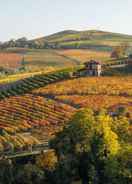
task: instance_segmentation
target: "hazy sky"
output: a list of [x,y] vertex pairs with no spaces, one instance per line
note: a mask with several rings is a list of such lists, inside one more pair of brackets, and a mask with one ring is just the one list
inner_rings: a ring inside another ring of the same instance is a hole
[[47,35],[59,31],[67,29],[83,30],[96,29],[105,30],[129,34],[132,34],[132,0],[0,0],[0,40],[4,41],[12,38],[16,38],[25,36],[29,38],[32,38]]

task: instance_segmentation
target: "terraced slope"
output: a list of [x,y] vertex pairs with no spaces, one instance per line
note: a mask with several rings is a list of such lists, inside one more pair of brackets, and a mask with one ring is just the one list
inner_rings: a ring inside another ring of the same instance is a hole
[[[69,78],[69,73],[65,71],[66,72],[58,72],[45,75],[44,74],[31,77],[9,84],[5,85],[1,85],[0,92],[0,100],[1,98],[0,105],[0,152],[3,153],[21,149],[27,149],[31,145],[35,145],[39,144],[44,139],[49,139],[52,134],[53,133],[63,127],[65,122],[69,119],[76,109],[68,105],[61,103],[42,97],[38,95],[32,95],[31,92],[32,90],[64,79]],[[26,131],[28,133],[25,137],[24,135]],[[37,132],[37,128],[39,128],[39,133]],[[39,141],[40,137],[43,139]],[[26,93],[28,95],[22,95]],[[46,133],[46,138],[45,136]]]
[[17,81],[6,85],[1,85],[0,88],[0,99],[3,99],[7,97],[13,96],[20,95],[30,92],[34,89],[42,87],[47,85],[48,84],[55,83],[55,82],[63,80],[69,78],[69,72],[63,72],[59,71],[61,72],[57,72],[45,75],[45,74],[38,75],[20,80]]
[[49,94],[57,96],[60,95],[94,95],[98,94],[99,95],[103,95],[128,96],[132,97],[132,77],[130,76],[124,76],[122,77],[83,77],[70,80],[68,80],[49,85],[46,86],[36,90],[35,93]]
[[[109,108],[122,105],[128,108],[129,116],[132,119],[132,80],[131,76],[129,77],[88,77],[75,79],[65,80],[70,78],[69,71],[59,71],[61,72],[52,73],[45,75],[40,75],[21,80],[6,86],[3,86],[0,92],[0,152],[11,150],[20,149],[24,149],[29,146],[38,144],[46,138],[50,138],[55,132],[60,130],[78,108],[85,107],[90,107],[96,110],[103,108]],[[29,133],[24,137],[24,132]]]
[[18,132],[22,131],[26,131],[31,128],[36,127],[48,125],[55,125],[55,126],[59,123],[65,122],[72,112],[73,112],[74,108],[71,107],[64,104],[58,103],[52,100],[47,99],[39,96],[35,96],[30,94],[22,96],[11,97],[8,99],[0,101],[0,127],[10,133]]
[[[62,127],[63,127],[64,123],[68,120],[75,111],[76,109],[68,105],[56,102],[57,101],[47,99],[43,97],[31,95],[32,94],[28,94],[28,95],[13,97],[0,101],[0,132],[1,130],[0,137],[0,150],[1,152],[6,150],[24,148],[24,146],[32,145],[40,143],[37,137],[33,136],[33,130],[38,128],[43,131],[39,135],[40,138],[42,133],[47,135],[47,139],[56,131]],[[23,132],[28,132],[29,136],[28,134],[25,138]]]

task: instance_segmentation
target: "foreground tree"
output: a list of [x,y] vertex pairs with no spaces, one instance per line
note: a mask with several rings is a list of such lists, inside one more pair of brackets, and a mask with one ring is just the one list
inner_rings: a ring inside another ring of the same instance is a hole
[[95,167],[96,175],[96,179],[97,183],[101,184],[106,183],[113,183],[116,181],[114,181],[117,175],[118,165],[117,160],[117,156],[120,149],[120,145],[118,141],[118,137],[116,133],[112,131],[111,126],[112,122],[113,122],[112,118],[108,116],[105,112],[101,112],[96,118],[97,125],[94,133],[92,137],[92,140],[90,144],[91,148],[91,155],[94,167]]
[[[55,149],[58,156],[58,164],[65,162],[67,166],[67,171],[63,163],[62,171],[64,171],[66,176],[70,179],[69,183],[71,183],[73,179],[80,175],[81,181],[82,179],[82,184],[94,183],[99,184],[113,184],[122,183],[122,179],[123,175],[121,174],[123,170],[127,172],[130,168],[125,169],[126,165],[121,164],[119,160],[122,160],[124,154],[120,154],[124,148],[121,143],[121,138],[118,137],[118,132],[120,137],[121,131],[118,131],[113,125],[115,120],[108,115],[105,111],[101,111],[99,114],[95,114],[92,110],[88,109],[83,109],[75,114],[67,126],[63,130],[62,132],[58,133],[56,137],[51,142],[51,147]],[[129,180],[126,176],[125,181]],[[126,159],[130,160],[130,156]],[[66,172],[69,170],[71,172]],[[120,169],[122,166],[122,170]],[[129,177],[130,179],[130,174]]]
[[54,151],[51,150],[51,151],[46,152],[41,154],[41,155],[36,158],[36,164],[38,167],[39,168],[44,171],[46,179],[47,180],[49,184],[51,183],[52,184],[56,184],[55,173],[56,167],[57,169],[58,160],[56,155]]
[[118,156],[118,161],[120,162],[120,166],[118,172],[118,176],[120,183],[121,184],[128,184],[132,183],[132,145],[130,144],[124,144],[126,145],[122,145],[122,147],[121,151]]

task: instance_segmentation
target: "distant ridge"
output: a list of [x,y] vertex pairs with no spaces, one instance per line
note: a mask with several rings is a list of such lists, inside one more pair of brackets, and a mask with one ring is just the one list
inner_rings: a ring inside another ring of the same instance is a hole
[[[60,49],[91,49],[96,50],[111,51],[113,48],[114,47],[119,45],[123,43],[132,45],[132,35],[123,34],[119,33],[115,33],[106,31],[96,30],[81,31],[71,30],[65,30],[50,35],[39,38],[38,38],[31,40],[25,40],[20,43],[20,39],[16,40],[14,44],[14,45],[18,45],[18,47],[25,47],[33,48]],[[10,46],[12,44],[11,42]]]
[[54,34],[47,36],[35,39],[34,41],[37,43],[41,44],[41,45],[45,43],[51,48],[54,48],[59,49],[57,48],[66,49],[87,49],[107,51],[111,51],[113,48],[114,47],[119,45],[123,43],[128,44],[132,44],[132,36],[130,35],[118,33],[108,32],[109,31],[93,30],[84,31],[68,30],[63,30],[65,31],[58,32]]
[[69,37],[75,36],[79,36],[77,37],[83,38],[84,36],[88,36],[84,38],[90,39],[89,38],[89,36],[93,36],[94,38],[94,36],[98,37],[105,36],[105,39],[109,39],[110,35],[112,37],[128,39],[132,39],[132,35],[124,34],[120,33],[116,33],[107,31],[97,30],[79,31],[73,30],[72,30],[63,30],[65,31],[56,32],[58,33],[50,34],[50,35],[35,39],[33,40],[41,40],[41,39],[49,41],[54,41],[54,39],[60,38],[66,36],[71,36]]
[[[106,35],[106,38],[111,35],[113,37],[118,37],[126,39],[126,38],[128,39],[132,39],[132,35],[120,33],[111,32],[109,31],[96,30],[92,29],[94,30],[83,30],[85,31],[81,30],[82,31],[74,30],[65,30],[61,31],[51,34],[50,34],[46,36],[35,38],[28,41],[41,40],[46,40],[48,41],[54,39],[55,37],[59,37],[57,38],[64,36],[72,35],[76,35],[80,36],[79,35],[83,36],[84,35],[88,35],[90,34],[94,36],[96,35],[100,36],[98,35]],[[0,43],[1,44],[2,44],[1,40]],[[14,40],[16,39],[11,39]],[[24,38],[26,38],[25,36]],[[17,40],[19,40],[18,38]]]

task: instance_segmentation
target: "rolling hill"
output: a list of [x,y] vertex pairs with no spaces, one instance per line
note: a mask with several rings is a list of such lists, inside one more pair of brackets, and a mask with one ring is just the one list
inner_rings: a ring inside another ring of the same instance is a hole
[[119,45],[123,43],[129,44],[131,47],[132,41],[132,35],[121,34],[119,33],[114,33],[105,31],[95,30],[82,31],[70,30],[65,30],[60,32],[59,32],[46,36],[40,37],[42,38],[37,38],[32,40],[28,40],[28,39],[24,37],[16,40],[11,40],[7,42],[0,44],[0,47],[3,48],[15,47],[30,48],[35,48],[40,49],[38,48],[47,49],[57,49],[61,48],[66,49],[87,49],[109,51],[115,46]]
[[[110,54],[113,48],[114,47],[121,44],[127,44],[130,46],[132,45],[132,36],[128,35],[103,31],[96,30],[82,31],[69,30],[65,30],[57,33],[32,40],[28,40],[25,38],[21,38],[17,40],[13,41],[14,40],[4,43],[3,44],[3,48],[0,53],[5,55],[4,51],[8,55],[11,53],[19,55],[21,58],[24,54],[24,61],[26,72],[47,71],[51,71],[62,68],[73,67],[78,65],[88,60],[93,59],[104,61],[110,60]],[[0,62],[0,66],[6,66],[7,61],[3,60],[5,61]],[[12,61],[8,62],[9,66],[14,64],[15,57]],[[129,53],[131,53],[131,46],[129,49]],[[1,60],[1,55],[0,58]]]
[[56,48],[83,48],[99,50],[111,50],[113,46],[115,46],[125,42],[126,43],[132,43],[132,36],[118,33],[114,33],[103,31],[95,30],[83,31],[65,30],[67,31],[62,31],[48,36],[36,39],[34,41],[41,44],[46,43],[50,46],[52,46]]

